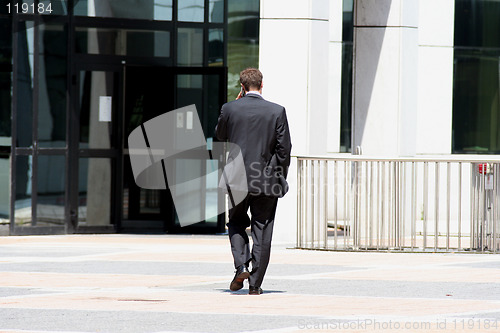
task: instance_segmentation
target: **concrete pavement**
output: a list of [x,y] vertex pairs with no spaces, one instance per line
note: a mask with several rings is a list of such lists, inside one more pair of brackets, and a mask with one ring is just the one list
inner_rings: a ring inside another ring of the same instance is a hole
[[234,273],[227,236],[122,235],[91,235],[0,237],[0,332],[293,332],[500,332],[500,255],[460,254],[354,253],[311,251],[290,249],[290,244],[274,244],[269,268],[263,286],[264,294],[259,296],[248,295],[248,285],[238,292],[230,292],[228,288]]

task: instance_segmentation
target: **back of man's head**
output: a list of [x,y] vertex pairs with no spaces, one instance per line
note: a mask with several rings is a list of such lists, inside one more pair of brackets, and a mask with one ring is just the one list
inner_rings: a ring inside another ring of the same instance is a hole
[[248,68],[240,72],[240,82],[243,86],[246,92],[247,91],[254,90],[258,90],[261,88],[263,76],[261,72],[258,69],[254,68]]

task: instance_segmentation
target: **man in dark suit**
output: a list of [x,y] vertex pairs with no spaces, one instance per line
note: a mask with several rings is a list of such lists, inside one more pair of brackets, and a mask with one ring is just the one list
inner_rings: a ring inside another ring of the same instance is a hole
[[[221,111],[216,129],[217,140],[228,141],[231,145],[229,160],[241,153],[247,178],[248,193],[244,199],[229,210],[229,223],[227,224],[236,273],[230,285],[230,290],[235,291],[241,289],[245,279],[249,278],[249,294],[258,295],[262,293],[261,286],[269,261],[274,220],[278,198],[283,196],[286,192],[286,183],[285,179],[290,161],[291,142],[285,108],[277,104],[264,100],[262,96],[262,74],[258,69],[249,68],[240,72],[240,81],[242,89],[236,100],[223,105]],[[251,253],[249,246],[249,239],[245,229],[250,226],[253,243]],[[246,212],[250,209],[251,220]],[[248,270],[251,262],[251,272]]]

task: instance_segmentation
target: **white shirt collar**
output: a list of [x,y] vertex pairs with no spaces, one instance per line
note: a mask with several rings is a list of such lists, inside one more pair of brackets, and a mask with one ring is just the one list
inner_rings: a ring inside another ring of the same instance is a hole
[[262,97],[262,95],[257,91],[250,91],[246,92],[247,96],[249,94],[255,94]]

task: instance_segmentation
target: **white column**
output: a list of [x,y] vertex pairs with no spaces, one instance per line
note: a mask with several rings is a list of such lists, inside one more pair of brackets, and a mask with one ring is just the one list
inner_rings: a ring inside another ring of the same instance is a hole
[[[261,0],[260,41],[259,66],[264,76],[263,98],[282,105],[286,108],[292,139],[292,155],[312,154],[324,155],[327,150],[328,117],[329,85],[328,77],[329,25],[329,0]],[[279,201],[275,226],[274,239],[294,244],[296,235],[296,203],[297,191],[295,184],[296,172],[291,170],[288,176],[291,184],[289,193]],[[335,128],[334,130],[338,136],[339,128]]]
[[332,153],[338,153],[340,149],[341,106],[342,69],[343,11],[343,0],[330,0],[329,7],[329,39],[328,62],[328,71],[329,75],[328,82],[328,107],[327,122],[328,130],[326,134],[327,142],[327,152]]
[[353,147],[361,146],[364,155],[403,156],[415,155],[416,149],[418,44],[418,0],[356,0],[354,12],[354,78],[353,101]]
[[453,89],[453,69],[454,21],[454,8],[455,0],[419,0],[419,62],[418,97],[419,101],[418,108],[417,137],[417,154],[450,154],[452,146],[452,111]]

